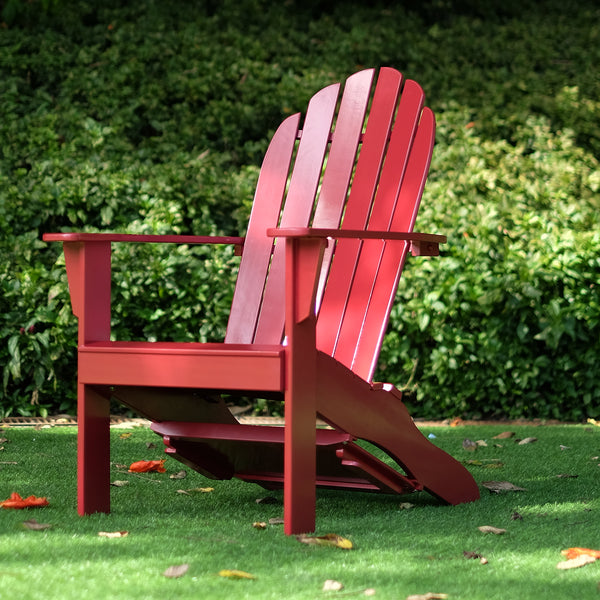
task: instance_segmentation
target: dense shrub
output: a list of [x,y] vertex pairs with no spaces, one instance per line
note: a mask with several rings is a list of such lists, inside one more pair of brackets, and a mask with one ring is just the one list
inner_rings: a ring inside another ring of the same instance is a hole
[[[303,109],[312,92],[364,66],[391,64],[422,83],[438,116],[437,148],[417,228],[449,234],[443,258],[409,261],[381,358],[379,377],[407,388],[416,416],[529,416],[577,419],[598,415],[599,293],[599,223],[600,82],[595,75],[600,55],[598,9],[593,2],[490,2],[441,0],[431,3],[372,3],[323,1],[270,3],[260,0],[187,2],[52,0],[4,2],[0,35],[0,293],[0,363],[2,367],[0,415],[74,411],[76,320],[71,316],[61,248],[40,242],[42,232],[75,229],[164,233],[243,233],[260,161],[270,134],[285,115]],[[147,339],[220,340],[225,327],[237,260],[230,248],[187,248],[131,245],[116,248],[113,327],[116,336]]]

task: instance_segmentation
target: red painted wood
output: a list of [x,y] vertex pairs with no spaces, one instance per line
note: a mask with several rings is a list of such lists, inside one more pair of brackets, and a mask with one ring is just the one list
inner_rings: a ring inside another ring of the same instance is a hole
[[[320,180],[323,162],[328,144],[329,135],[339,92],[339,84],[334,84],[318,92],[311,100],[308,107],[290,181],[284,209],[279,226],[298,225],[308,225],[313,210],[314,200]],[[279,343],[282,338],[285,319],[284,297],[285,293],[283,281],[285,264],[284,253],[284,244],[276,244],[264,293],[263,304],[254,340],[257,343]]]
[[79,380],[89,384],[124,386],[144,385],[149,386],[244,390],[283,391],[285,379],[283,369],[283,349],[279,347],[260,348],[249,345],[244,348],[220,344],[130,342],[122,343],[87,344],[79,349]]
[[[247,240],[242,257],[225,339],[226,343],[252,343],[262,303],[264,287],[273,248],[273,240],[266,237],[264,233],[268,227],[275,226],[278,222],[286,186],[292,156],[296,140],[300,114],[286,118],[274,135],[264,159],[258,182],[247,232]],[[274,337],[268,341],[277,343],[281,340]]]
[[[155,421],[179,419],[198,423],[157,423],[153,428],[164,436],[168,454],[212,477],[236,477],[272,488],[284,485],[285,533],[302,533],[315,529],[315,486],[400,493],[423,488],[452,504],[477,499],[478,489],[469,473],[460,464],[429,442],[415,427],[395,387],[369,384],[406,252],[434,255],[445,237],[412,232],[430,160],[434,129],[433,113],[422,107],[424,95],[416,83],[406,82],[395,114],[402,77],[396,70],[381,69],[365,131],[361,137],[374,72],[360,72],[347,81],[333,132],[339,85],[327,87],[312,98],[300,136],[298,114],[286,119],[276,133],[263,162],[247,237],[170,236],[72,233],[44,235],[46,241],[63,241],[73,309],[79,320],[79,412],[78,509],[81,514],[109,510],[109,398],[113,395]],[[111,242],[231,243],[244,248],[225,344],[110,341],[110,264]],[[218,391],[257,397],[285,398],[286,426],[277,432],[244,427],[236,422]],[[402,472],[394,471],[354,444],[356,438],[366,439],[389,453]],[[329,274],[317,320],[319,272]],[[326,433],[315,430],[316,414],[337,429]],[[357,145],[362,137],[362,145],[356,162]],[[324,253],[327,238],[335,239]],[[329,270],[329,255],[334,248],[334,257]]]
[[78,514],[83,515],[110,511],[110,400],[96,392],[92,387],[78,383],[78,452],[77,456],[78,464]]
[[105,233],[66,232],[68,233],[47,233],[43,235],[43,240],[49,242],[119,242],[142,243],[167,243],[188,244],[192,245],[197,244],[226,244],[243,245],[244,241],[244,237],[234,236],[209,236],[154,234],[127,234]]
[[316,496],[316,452],[315,448],[316,400],[316,352],[314,299],[316,292],[317,274],[320,266],[314,255],[322,255],[322,239],[287,239],[285,243],[285,261],[286,325],[285,332],[288,344],[285,355],[286,377],[285,395],[284,492],[284,532],[289,535],[296,533],[311,532],[315,530]]
[[[342,229],[365,229],[379,179],[380,172],[391,129],[392,121],[396,111],[402,75],[394,69],[382,68],[379,75],[367,124],[342,224]],[[333,355],[344,314],[347,301],[352,283],[361,245],[358,241],[345,240],[336,244],[335,256],[329,275],[328,283],[321,303],[317,331],[318,348]]]
[[[387,243],[384,248],[369,304],[365,316],[360,338],[358,339],[352,364],[352,370],[368,381],[372,379],[381,347],[408,248],[405,243]],[[430,163],[434,139],[435,124],[433,114],[429,109],[424,109],[419,127],[410,156],[407,172],[400,192],[391,227],[392,231],[412,231],[416,218]]]
[[[404,177],[410,151],[423,105],[424,95],[417,83],[408,80],[403,88],[394,128],[391,137],[367,229],[382,230],[389,230]],[[351,288],[333,356],[343,364],[352,368],[354,364],[355,351],[363,331],[365,316],[373,290],[373,286],[378,274],[384,243],[379,241],[373,241],[362,245]],[[395,273],[381,273],[385,276],[395,278]],[[364,376],[364,370],[359,373]]]

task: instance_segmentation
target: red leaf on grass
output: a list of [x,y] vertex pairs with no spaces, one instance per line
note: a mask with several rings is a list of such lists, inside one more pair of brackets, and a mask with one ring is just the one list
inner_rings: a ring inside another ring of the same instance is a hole
[[148,472],[157,472],[162,473],[166,472],[164,465],[166,459],[162,459],[160,460],[153,460],[149,461],[145,460],[135,462],[131,464],[129,468],[129,472],[143,473]]
[[595,550],[586,548],[576,547],[572,547],[560,552],[568,559],[573,559],[581,555],[587,555],[595,558],[596,559],[600,559],[600,550]]
[[34,507],[41,507],[48,506],[49,503],[45,497],[37,497],[32,495],[24,499],[17,493],[13,492],[10,497],[10,498],[4,501],[0,502],[0,507],[8,509],[22,509]]

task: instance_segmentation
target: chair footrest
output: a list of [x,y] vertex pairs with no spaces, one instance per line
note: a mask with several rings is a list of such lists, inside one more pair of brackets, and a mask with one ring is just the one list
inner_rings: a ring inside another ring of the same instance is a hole
[[[284,478],[283,457],[285,428],[259,425],[225,424],[174,422],[152,423],[152,430],[163,437],[169,455],[211,479],[230,479],[235,477],[248,482],[256,483],[268,489],[277,489],[283,487]],[[401,494],[409,493],[423,489],[418,482],[405,476],[356,444],[354,438],[346,433],[331,429],[316,429],[317,487]]]

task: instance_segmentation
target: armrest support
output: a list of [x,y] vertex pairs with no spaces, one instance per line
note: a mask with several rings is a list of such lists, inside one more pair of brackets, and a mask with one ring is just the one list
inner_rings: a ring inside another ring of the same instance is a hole
[[361,240],[370,239],[378,239],[384,241],[403,241],[410,242],[410,249],[413,256],[439,256],[439,244],[447,242],[447,237],[442,235],[413,232],[401,232],[366,230],[352,230],[298,227],[267,229],[267,235],[271,237],[298,238],[312,238],[357,239]]

